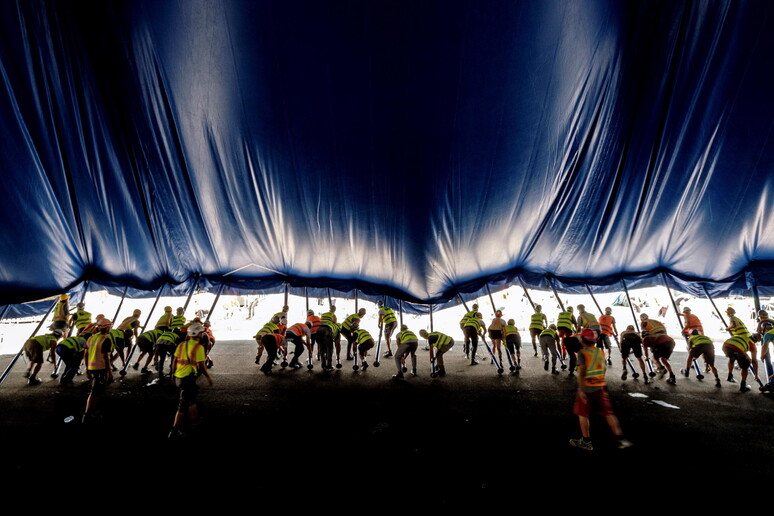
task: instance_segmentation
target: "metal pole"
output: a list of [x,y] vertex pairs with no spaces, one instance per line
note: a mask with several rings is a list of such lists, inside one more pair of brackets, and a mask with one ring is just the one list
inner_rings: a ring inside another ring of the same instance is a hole
[[667,279],[664,273],[662,273],[662,280],[669,296],[672,305],[678,320],[678,326],[680,329],[681,334],[685,337],[686,343],[689,339],[689,336],[682,331],[683,327],[683,321],[681,318],[676,304],[670,289],[668,286]]
[[[122,377],[126,375],[126,370],[129,366],[133,355],[136,349],[137,345],[136,339],[130,350],[128,354],[124,365],[119,373]],[[150,322],[152,314],[161,296],[164,286],[163,284],[159,290],[159,291],[147,317],[145,325],[141,327],[142,331],[145,331],[145,329]]]
[[493,312],[496,312],[497,310],[489,287],[487,283],[486,286],[486,290],[492,306],[493,310]]
[[128,286],[126,286],[123,292],[122,296],[115,314],[113,320],[112,318],[113,323],[115,323],[118,317],[121,308],[125,298],[128,290]]
[[592,299],[600,314],[604,313],[603,312],[601,307],[597,301],[590,288],[588,284],[584,284],[585,287],[587,291]]
[[430,317],[430,332],[432,332],[434,331],[433,326],[433,305],[431,304],[429,305],[430,311],[429,313]]
[[462,298],[460,294],[458,292],[457,296],[459,300],[463,305],[465,309],[466,313],[470,311],[466,303]]
[[185,313],[192,297],[196,290],[198,286],[199,279],[201,275],[198,273],[196,273],[194,283],[190,293],[189,294],[183,307]]
[[306,310],[308,313],[309,309],[309,305],[308,288],[306,287],[304,287],[304,293],[306,305]]
[[559,295],[558,294],[551,276],[547,275],[546,276],[546,277],[559,304],[563,312],[566,311],[565,307]]
[[519,282],[528,300],[534,309],[535,309],[535,304],[531,298],[529,294],[525,285],[520,277],[519,278]]
[[639,328],[639,324],[633,306],[625,280],[622,277],[622,283],[627,299],[633,319],[635,323],[634,328],[635,326],[635,329]]
[[152,306],[148,314],[145,325],[141,328],[144,332],[150,322],[152,314],[155,309],[163,291],[164,287],[164,285],[163,284],[160,288],[153,305]]
[[329,302],[329,307],[333,306],[330,290],[330,288],[327,288],[327,294]]
[[211,315],[215,308],[223,290],[225,285],[222,282],[218,288],[216,296],[211,308],[206,317],[204,322],[208,322],[210,319]]
[[354,298],[355,304],[355,312],[358,312],[358,289],[355,289],[355,294]]
[[403,315],[402,304],[402,300],[399,300],[399,312],[400,322],[401,328],[403,325]]
[[[753,285],[751,289],[752,291],[754,302],[756,313],[756,319],[758,313],[761,309],[761,307],[759,295],[757,285]],[[2,319],[1,315],[0,319]]]
[[706,286],[702,285],[702,289],[703,289],[707,298],[711,303],[716,312],[724,326],[725,326],[727,329],[728,325],[722,315],[722,314],[715,304],[708,291],[706,288]]
[[[0,377],[0,385],[3,383],[10,371],[18,360],[21,355],[23,351],[23,345],[22,347],[12,360]],[[32,339],[40,329],[47,318],[58,302],[58,299],[46,312],[44,316],[38,324],[33,332],[29,338]]]

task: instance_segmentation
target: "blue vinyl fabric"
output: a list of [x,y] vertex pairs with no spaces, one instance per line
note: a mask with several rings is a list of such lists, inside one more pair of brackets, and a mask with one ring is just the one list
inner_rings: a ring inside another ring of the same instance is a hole
[[184,296],[196,281],[206,290],[225,282],[225,293],[314,289],[317,297],[359,290],[364,299],[404,299],[406,311],[427,311],[426,304],[442,307],[522,281],[531,288],[550,288],[547,274],[562,291],[611,291],[663,283],[693,293],[774,292],[774,100],[774,3],[768,0],[696,1],[543,0],[539,1],[318,0],[54,1],[0,1],[0,152],[4,197],[0,207],[0,305],[22,303],[83,286],[130,287],[129,295],[150,296],[163,285]]

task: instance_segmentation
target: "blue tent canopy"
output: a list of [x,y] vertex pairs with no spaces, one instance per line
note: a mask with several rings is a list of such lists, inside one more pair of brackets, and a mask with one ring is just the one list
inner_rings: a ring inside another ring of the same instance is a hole
[[311,1],[186,0],[0,2],[0,161],[3,171],[0,304],[22,303],[83,285],[130,286],[130,295],[145,295],[164,284],[185,293],[194,281],[226,286],[226,292],[330,289],[439,305],[522,280],[530,287],[548,288],[547,274],[561,291],[575,291],[588,284],[601,291],[657,284],[667,276],[671,286],[699,293],[747,292],[751,286],[774,293],[774,214],[770,200],[774,185],[774,4],[768,0],[710,1],[529,0],[474,2],[457,0]]

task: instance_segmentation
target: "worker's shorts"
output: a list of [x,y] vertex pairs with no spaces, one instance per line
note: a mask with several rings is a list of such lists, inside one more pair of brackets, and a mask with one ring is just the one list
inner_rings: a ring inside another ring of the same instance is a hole
[[714,346],[708,343],[704,343],[695,346],[691,348],[689,352],[689,356],[694,359],[698,359],[700,356],[704,355],[704,361],[709,365],[714,365],[714,361],[715,355]]
[[390,338],[397,327],[397,321],[394,321],[385,325],[384,324],[383,330],[385,338]]
[[538,337],[539,339],[540,335],[544,329],[542,328],[530,328],[529,331],[530,331],[530,335],[532,338],[537,337]]
[[621,350],[622,358],[627,359],[631,353],[637,358],[641,358],[643,356],[643,352],[641,343],[637,340],[631,341],[633,340],[623,339],[621,343]]
[[600,333],[597,342],[597,347],[599,348],[603,348],[609,350],[611,349],[611,344],[610,337],[604,333]]
[[365,355],[367,351],[374,347],[374,341],[371,339],[369,339],[359,344],[358,349],[359,354],[361,355]]
[[149,353],[153,352],[154,344],[144,337],[141,336],[137,338],[137,346],[141,352]]
[[609,399],[606,388],[595,391],[586,393],[586,398],[585,402],[576,396],[573,413],[579,416],[588,417],[591,415],[608,416],[614,414]]
[[97,370],[91,370],[87,372],[90,377],[90,395],[98,395],[102,394],[105,390],[107,383],[107,370],[103,369]]
[[44,360],[44,354],[42,345],[37,341],[33,339],[30,339],[25,342],[23,349],[28,360],[32,363],[37,364],[42,364]]
[[491,340],[501,340],[502,338],[502,330],[488,330],[488,334]]
[[568,338],[569,337],[573,335],[573,331],[574,330],[566,328],[560,327],[557,330],[557,334],[560,339]]
[[521,346],[521,336],[518,334],[511,334],[506,337],[506,345],[508,349],[512,354],[515,353],[515,350],[520,350]]
[[177,412],[185,413],[191,405],[196,404],[198,391],[199,389],[196,383],[197,378],[197,374],[192,374],[178,379],[180,391],[179,405],[178,406]]
[[724,353],[728,358],[730,360],[736,360],[740,368],[744,369],[748,369],[751,364],[750,359],[747,354],[735,348],[728,346],[724,345],[722,349]]

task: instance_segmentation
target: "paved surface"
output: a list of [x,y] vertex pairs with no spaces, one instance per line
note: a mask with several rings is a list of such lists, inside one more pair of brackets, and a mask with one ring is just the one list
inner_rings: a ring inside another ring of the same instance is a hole
[[[314,370],[278,370],[274,377],[264,377],[253,362],[255,343],[244,341],[219,342],[213,353],[215,386],[209,389],[201,379],[201,423],[189,429],[183,445],[191,450],[191,463],[205,468],[213,483],[240,484],[260,489],[263,473],[270,470],[291,494],[298,478],[315,478],[317,488],[334,484],[357,490],[362,487],[389,494],[397,479],[453,479],[448,489],[436,490],[434,498],[439,504],[474,499],[518,484],[527,487],[542,483],[546,473],[560,479],[580,464],[594,464],[607,474],[672,472],[675,466],[695,468],[715,476],[738,470],[754,475],[771,472],[774,448],[768,436],[774,416],[773,396],[759,392],[739,393],[737,384],[726,383],[718,390],[712,381],[679,378],[676,387],[659,380],[647,387],[640,381],[620,381],[620,362],[616,359],[607,375],[612,402],[625,433],[636,446],[618,451],[602,420],[592,419],[593,453],[570,448],[568,438],[580,436],[576,417],[571,413],[576,383],[565,374],[554,376],[542,370],[540,358],[524,357],[521,375],[497,375],[487,360],[474,367],[464,362],[459,341],[448,355],[446,378],[430,379],[427,353],[419,354],[419,377],[393,381],[394,364],[390,358],[364,372],[353,372],[349,361],[331,375],[322,374],[317,364]],[[179,449],[165,440],[176,408],[177,389],[168,383],[152,385],[134,369],[110,387],[101,404],[102,421],[88,426],[79,423],[88,389],[85,377],[77,377],[75,386],[64,388],[50,378],[51,364],[44,365],[39,386],[28,387],[22,375],[25,365],[21,359],[0,389],[3,416],[0,427],[6,445],[3,460],[6,478],[23,478],[54,462],[79,471],[86,467],[85,435],[104,431],[111,460],[126,478],[180,466]],[[677,352],[672,362],[678,370],[686,354]],[[726,358],[718,358],[721,378],[725,378]],[[12,357],[3,356],[0,365],[4,369]]]

